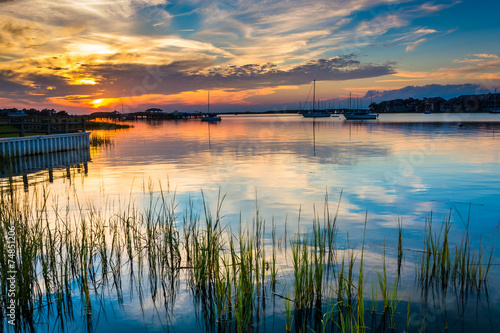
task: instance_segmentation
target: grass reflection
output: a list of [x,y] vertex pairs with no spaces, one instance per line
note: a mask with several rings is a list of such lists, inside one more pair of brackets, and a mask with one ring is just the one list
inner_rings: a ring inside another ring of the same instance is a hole
[[[493,245],[481,243],[479,249],[473,249],[467,230],[458,246],[452,247],[449,235],[451,220],[447,219],[438,234],[432,230],[432,219],[428,217],[423,250],[405,250],[402,223],[398,223],[397,269],[386,265],[386,246],[382,247],[381,264],[374,268],[367,264],[364,236],[359,246],[337,247],[337,214],[330,214],[328,195],[325,199],[322,218],[315,213],[310,233],[295,233],[287,245],[287,235],[277,237],[275,223],[266,232],[266,221],[260,214],[257,204],[252,225],[246,226],[240,221],[239,231],[227,228],[221,212],[225,197],[220,192],[213,212],[203,195],[202,207],[197,207],[192,201],[180,212],[175,195],[169,188],[156,187],[151,183],[143,185],[147,204],[139,205],[130,199],[127,203],[101,202],[81,203],[76,195],[68,193],[63,204],[44,190],[28,193],[17,191],[2,193],[0,204],[0,268],[2,319],[3,327],[9,330],[32,331],[41,330],[38,324],[41,320],[66,332],[76,313],[82,313],[88,332],[98,328],[100,314],[112,298],[122,307],[128,294],[136,300],[143,315],[152,308],[171,325],[180,284],[185,284],[190,292],[193,308],[203,329],[207,331],[247,332],[264,330],[260,325],[272,317],[277,330],[345,332],[427,330],[427,312],[432,303],[428,301],[430,291],[445,303],[448,294],[455,295],[459,305],[455,310],[462,322],[458,330],[470,325],[464,313],[470,295],[488,299],[488,284],[493,257]],[[401,283],[402,257],[412,257],[406,252],[417,252],[419,257],[414,260],[416,287],[421,293],[421,301],[412,304],[405,296],[409,286]],[[441,327],[447,328],[450,309],[444,312]],[[264,312],[271,304],[274,308],[271,313]],[[367,280],[376,277],[370,288]]]

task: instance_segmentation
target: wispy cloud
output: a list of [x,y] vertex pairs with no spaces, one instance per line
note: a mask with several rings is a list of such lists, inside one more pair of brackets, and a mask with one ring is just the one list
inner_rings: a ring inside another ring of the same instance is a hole
[[413,51],[414,51],[417,46],[423,43],[428,40],[426,38],[422,38],[418,40],[409,44],[406,48],[406,52]]
[[428,80],[446,79],[450,80],[453,79],[476,80],[480,77],[490,77],[489,74],[500,70],[500,57],[493,54],[479,54],[472,58],[456,59],[452,62],[460,66],[450,67],[443,67],[435,69],[431,71],[415,71],[397,70],[394,75],[398,77],[411,78],[424,78]]
[[432,13],[439,12],[443,10],[454,6],[462,2],[462,1],[458,0],[460,1],[454,1],[450,3],[446,4],[437,4],[434,2],[427,2],[419,6],[418,9],[423,11]]
[[499,59],[499,56],[495,54],[488,54],[482,53],[484,54],[474,54],[474,56],[481,58],[488,58]]

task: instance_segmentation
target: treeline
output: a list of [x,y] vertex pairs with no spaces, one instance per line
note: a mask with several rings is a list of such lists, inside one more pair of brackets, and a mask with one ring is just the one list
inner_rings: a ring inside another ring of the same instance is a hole
[[57,111],[54,109],[46,109],[38,110],[34,108],[27,109],[27,108],[20,109],[14,108],[5,108],[0,110],[0,116],[4,117],[11,116],[19,116],[42,117],[47,117],[51,116],[56,117],[66,117],[70,115],[65,110]]
[[485,94],[463,95],[446,100],[446,99],[439,97],[423,98],[422,100],[413,98],[403,99],[395,99],[387,101],[383,101],[378,103],[374,102],[370,104],[370,109],[378,113],[391,112],[491,112],[500,106],[500,93],[490,94]]

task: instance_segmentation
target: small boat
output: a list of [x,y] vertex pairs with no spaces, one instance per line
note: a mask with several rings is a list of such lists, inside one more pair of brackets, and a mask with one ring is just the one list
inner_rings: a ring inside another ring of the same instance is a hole
[[323,111],[315,110],[315,79],[313,82],[313,103],[312,110],[302,113],[302,116],[308,118],[331,117],[329,116],[331,116],[329,112]]
[[314,111],[310,111],[306,113],[302,113],[302,116],[307,118],[308,117],[316,118],[319,117],[331,117],[330,113],[319,111],[312,112]]
[[203,116],[201,119],[201,121],[210,122],[214,122],[221,121],[221,117],[216,114],[214,114],[210,113],[210,106],[209,91],[208,94],[207,111],[207,115]]
[[213,114],[214,115],[208,115],[201,118],[201,121],[213,122],[217,121],[221,121],[221,117]]
[[346,120],[370,120],[377,119],[379,114],[369,113],[365,111],[357,111],[359,112],[354,112],[344,113],[344,116]]
[[425,114],[431,114],[431,111],[428,110],[423,113]]
[[[356,111],[351,111],[350,109],[350,111],[343,114],[346,120],[371,120],[376,119],[378,118],[378,114],[368,112],[363,110],[363,111],[358,110]],[[349,110],[351,107],[351,94],[350,92],[349,103]]]

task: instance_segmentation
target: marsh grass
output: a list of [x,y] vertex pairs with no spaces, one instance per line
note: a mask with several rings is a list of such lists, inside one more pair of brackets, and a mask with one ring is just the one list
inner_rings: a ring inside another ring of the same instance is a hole
[[397,237],[398,241],[397,260],[397,276],[400,277],[401,275],[402,262],[404,257],[403,256],[403,220],[398,218],[397,225]]
[[107,147],[113,145],[113,142],[111,138],[106,135],[98,135],[92,134],[90,138],[90,146],[93,147]]
[[[493,233],[494,237],[493,243],[489,250],[489,255],[487,254],[488,244],[483,245],[481,236],[478,250],[472,248],[469,232],[470,215],[465,226],[465,232],[460,243],[453,247],[450,243],[450,238],[449,234],[452,225],[451,210],[449,216],[445,219],[439,232],[433,232],[432,214],[426,218],[425,228],[424,249],[420,257],[420,263],[417,275],[421,285],[425,290],[432,285],[437,285],[444,290],[451,284],[455,288],[463,291],[478,290],[485,286],[491,267],[496,236],[498,229],[498,225]],[[488,243],[491,242],[491,236]]]
[[293,320],[291,302],[289,293],[282,293],[287,296],[283,298],[285,310],[285,327],[286,331],[291,331],[292,329]]
[[[114,295],[118,304],[123,305],[129,294],[137,299],[143,312],[149,296],[155,307],[161,299],[167,315],[172,310],[178,291],[180,272],[184,274],[194,305],[206,326],[212,330],[246,332],[255,330],[260,321],[259,312],[266,307],[267,300],[279,295],[283,300],[285,330],[291,331],[293,322],[297,331],[311,326],[320,331],[365,332],[369,323],[389,321],[389,329],[396,331],[410,325],[410,306],[408,301],[406,318],[398,313],[398,306],[404,295],[399,289],[400,260],[403,256],[403,222],[398,220],[398,268],[393,272],[387,270],[384,245],[381,268],[376,273],[377,283],[372,283],[372,319],[366,316],[365,279],[371,275],[365,268],[365,238],[368,222],[365,216],[363,238],[360,249],[351,248],[347,237],[347,250],[337,250],[337,213],[331,217],[326,194],[322,220],[315,211],[310,232],[301,234],[299,229],[291,240],[287,238],[286,226],[283,236],[277,236],[274,220],[269,231],[256,203],[255,215],[249,229],[240,214],[239,230],[234,232],[223,224],[222,208],[225,197],[219,193],[215,209],[211,210],[203,192],[199,201],[189,200],[185,208],[179,211],[175,191],[148,183],[143,185],[146,205],[138,206],[133,201],[113,203],[107,201],[83,203],[69,193],[63,203],[44,190],[27,193],[12,191],[2,193],[0,204],[0,259],[1,304],[5,312],[8,304],[9,264],[12,259],[16,274],[15,315],[23,330],[32,331],[38,319],[45,316],[64,326],[64,321],[73,318],[74,307],[80,305],[87,329],[91,330],[96,315],[103,307],[107,295]],[[451,219],[447,218],[438,233],[433,231],[432,216],[426,219],[424,247],[418,260],[416,276],[422,290],[437,284],[444,290],[451,284],[462,292],[485,290],[493,259],[494,235],[484,243],[480,240],[479,250],[474,250],[468,230],[459,244],[452,247],[450,240]],[[291,257],[290,275],[279,276],[278,272],[287,270],[287,252]],[[13,228],[15,249],[9,253],[9,232]],[[283,295],[276,294],[275,287],[284,284]],[[382,313],[378,313],[379,298],[382,304]],[[73,302],[78,295],[82,302]]]
[[274,218],[272,220],[272,257],[270,267],[270,275],[272,291],[274,292],[275,290],[275,286],[277,281],[276,277],[277,273],[276,260],[276,248],[277,244],[276,239],[276,230]]
[[86,122],[86,129],[89,130],[109,130],[128,129],[134,126],[127,124],[121,124],[112,122],[96,121],[90,121]]

